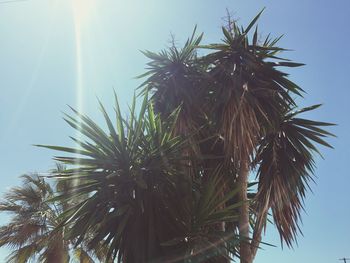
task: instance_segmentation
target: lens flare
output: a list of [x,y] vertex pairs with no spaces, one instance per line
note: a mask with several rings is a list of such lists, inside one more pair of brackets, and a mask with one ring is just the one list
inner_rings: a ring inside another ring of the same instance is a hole
[[82,46],[82,33],[88,21],[90,12],[92,8],[93,1],[85,0],[73,0],[72,3],[74,23],[75,37],[76,59],[76,69],[77,79],[76,86],[77,86],[76,90],[77,94],[76,93],[77,101],[77,110],[82,113],[83,109],[83,64],[82,51],[83,53]]
[[[84,85],[83,78],[84,80],[83,57],[83,43],[82,39],[84,30],[85,30],[88,23],[90,12],[92,9],[93,4],[93,0],[72,0],[72,4],[74,24],[75,41],[76,59],[76,108],[78,112],[83,113],[84,111],[84,102],[83,104],[84,96]],[[82,136],[81,132],[78,130],[77,139],[81,142]],[[79,166],[79,162],[75,164]],[[74,184],[78,184],[78,180]]]

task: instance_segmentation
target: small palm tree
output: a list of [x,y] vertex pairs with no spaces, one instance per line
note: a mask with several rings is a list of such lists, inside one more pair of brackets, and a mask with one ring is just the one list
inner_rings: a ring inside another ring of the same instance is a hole
[[[59,216],[71,204],[54,200],[55,193],[50,184],[36,174],[23,175],[23,185],[19,187],[14,187],[7,192],[0,204],[0,211],[9,213],[11,215],[10,222],[0,227],[0,246],[8,246],[12,251],[8,258],[8,262],[24,263],[29,261],[55,263],[64,263],[69,262],[72,253],[79,262],[93,263],[92,255],[83,244],[79,247],[72,250],[71,240],[65,239],[65,231],[67,231],[67,227],[61,228],[57,228],[62,222]],[[62,193],[66,192],[67,186],[63,181],[56,184],[56,190]],[[64,171],[63,165],[57,165],[57,168],[51,173],[58,174]]]
[[[114,126],[104,107],[100,104],[108,129],[108,134],[89,118],[76,112],[76,118],[67,116],[66,121],[73,127],[87,137],[86,141],[74,140],[78,143],[77,148],[50,146],[41,146],[52,149],[75,154],[71,157],[55,157],[56,160],[72,166],[61,175],[67,181],[78,180],[76,187],[66,194],[60,197],[64,200],[76,199],[80,194],[89,196],[64,213],[65,223],[72,225],[68,235],[72,239],[77,239],[78,244],[86,239],[87,233],[91,235],[87,246],[94,248],[102,242],[109,247],[108,258],[117,259],[118,262],[197,262],[205,260],[209,262],[219,262],[223,259],[230,259],[237,251],[238,237],[232,232],[228,233],[222,228],[214,227],[224,223],[232,223],[238,220],[237,208],[241,205],[233,200],[238,190],[233,190],[222,195],[219,190],[222,184],[226,183],[224,178],[225,170],[218,166],[210,172],[212,176],[208,180],[203,177],[203,167],[190,167],[189,156],[184,155],[188,142],[183,136],[177,136],[174,127],[180,114],[176,110],[167,117],[166,122],[154,112],[152,104],[146,95],[138,115],[135,111],[136,104],[134,99],[128,121],[122,117],[116,99],[116,125]],[[227,206],[222,205],[228,202],[232,203]]]

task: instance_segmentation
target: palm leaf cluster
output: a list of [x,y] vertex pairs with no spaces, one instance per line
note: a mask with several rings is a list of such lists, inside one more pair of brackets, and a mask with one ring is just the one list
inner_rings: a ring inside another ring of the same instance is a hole
[[[83,244],[75,249],[72,248],[73,240],[67,240],[65,236],[66,228],[59,228],[62,221],[59,215],[70,205],[66,202],[59,202],[54,200],[55,193],[64,191],[67,187],[66,183],[58,182],[55,192],[50,184],[36,174],[22,175],[23,182],[22,186],[13,188],[8,191],[0,203],[0,211],[8,213],[11,217],[8,223],[0,227],[0,246],[6,246],[12,250],[11,254],[7,257],[7,262],[15,262],[17,263],[33,261],[38,262],[70,262],[70,260],[76,260],[73,262],[94,263],[93,257],[99,256],[102,260],[102,250],[88,251]],[[54,174],[61,173],[63,168],[60,164]]]
[[[148,51],[142,53],[152,60],[147,64],[148,68],[147,72],[139,76],[139,78],[149,76],[145,82],[140,85],[140,87],[146,86],[142,94],[150,90],[156,89],[158,93],[152,93],[152,99],[154,102],[156,112],[166,116],[170,115],[177,107],[181,105],[181,109],[176,127],[179,133],[187,133],[189,126],[193,126],[193,123],[186,123],[186,121],[193,121],[198,117],[202,117],[191,113],[201,110],[197,105],[202,102],[197,100],[199,92],[201,94],[201,83],[205,80],[197,73],[202,70],[202,65],[198,63],[196,51],[196,46],[199,45],[203,35],[196,36],[194,29],[192,36],[186,42],[183,48],[179,51],[174,44],[167,50],[162,50],[159,54]],[[193,111],[195,106],[197,110]],[[192,116],[190,119],[186,116]]]
[[73,166],[60,176],[61,180],[76,181],[76,186],[69,192],[56,198],[68,200],[88,193],[88,198],[69,208],[62,215],[65,224],[70,225],[69,238],[76,239],[78,244],[86,239],[86,232],[92,237],[88,242],[88,247],[94,248],[102,242],[108,249],[107,257],[122,262],[177,262],[181,261],[188,262],[198,261],[204,258],[215,263],[222,258],[227,258],[236,253],[237,237],[232,233],[227,233],[222,229],[215,229],[209,226],[238,221],[237,203],[227,206],[222,205],[233,199],[237,191],[231,191],[223,195],[219,192],[225,171],[219,167],[210,171],[212,177],[208,180],[204,180],[201,169],[191,167],[190,156],[184,154],[189,142],[184,136],[176,135],[174,128],[178,120],[179,110],[175,110],[164,120],[155,112],[146,95],[138,115],[135,111],[136,106],[135,99],[130,109],[130,115],[127,120],[122,117],[118,103],[116,98],[115,119],[115,126],[101,103],[101,109],[108,128],[107,133],[98,127],[90,118],[75,111],[75,117],[66,116],[67,123],[85,136],[87,141],[74,140],[78,144],[78,148],[71,148],[51,146],[44,146],[52,149],[76,154],[70,157],[58,156],[54,160]]

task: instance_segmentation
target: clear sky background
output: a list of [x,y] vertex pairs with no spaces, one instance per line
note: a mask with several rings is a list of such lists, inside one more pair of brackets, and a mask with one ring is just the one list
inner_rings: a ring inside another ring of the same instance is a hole
[[[98,109],[96,95],[111,111],[113,104],[113,88],[117,91],[126,113],[126,106],[139,82],[133,78],[143,72],[147,60],[138,50],[158,51],[169,44],[170,33],[174,34],[179,45],[188,37],[196,23],[200,32],[205,32],[203,44],[221,40],[221,27],[227,8],[231,11],[241,24],[245,25],[265,6],[265,11],[259,22],[259,29],[263,36],[271,32],[273,36],[285,35],[279,45],[295,50],[284,54],[288,58],[305,63],[306,67],[290,70],[292,80],[298,83],[307,93],[301,105],[324,103],[323,107],[307,117],[337,123],[337,127],[331,129],[339,138],[329,140],[336,150],[322,149],[325,160],[317,158],[316,183],[307,197],[302,228],[304,235],[299,237],[297,246],[292,250],[287,248],[281,249],[278,236],[273,226],[268,227],[264,242],[275,244],[276,248],[264,247],[257,256],[256,263],[284,262],[288,263],[303,262],[336,263],[340,257],[350,257],[350,179],[349,174],[350,150],[350,91],[349,86],[350,64],[350,0],[306,0],[302,1],[288,0],[135,0],[29,0],[10,3],[0,0],[0,193],[20,183],[19,176],[27,172],[44,172],[54,167],[51,157],[55,154],[48,150],[36,148],[31,144],[71,145],[68,135],[75,134],[62,119],[62,111],[70,112],[66,104],[81,108],[99,123],[104,123]],[[0,248],[0,262],[4,262],[8,250]],[[6,222],[6,217],[0,214],[0,224]]]

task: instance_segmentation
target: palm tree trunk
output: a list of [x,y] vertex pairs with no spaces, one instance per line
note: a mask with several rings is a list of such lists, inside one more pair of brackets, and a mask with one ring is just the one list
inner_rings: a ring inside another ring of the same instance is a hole
[[46,258],[47,262],[58,263],[65,263],[69,262],[69,257],[68,248],[65,243],[63,239],[63,236],[58,237],[56,236],[51,237],[57,239],[52,242],[55,242],[54,246],[49,250],[47,255]]
[[264,227],[264,222],[266,221],[268,209],[267,202],[264,208],[263,207],[262,211],[257,212],[259,213],[257,217],[256,223],[251,243],[251,253],[252,261],[253,261],[256,255],[259,245],[261,241],[262,235],[262,231]]
[[240,207],[239,228],[240,240],[241,238],[240,247],[240,263],[251,263],[252,261],[249,239],[249,205],[247,195],[247,187],[249,171],[248,158],[242,158],[240,164],[240,169],[239,174],[237,179],[239,190],[240,188],[239,197],[242,203]]
[[[217,262],[220,263],[229,263],[231,262],[229,258],[229,251],[225,251],[224,253],[226,254],[226,258],[224,257],[222,257],[220,261]],[[224,222],[222,222],[219,227],[222,232],[225,233],[226,229],[226,223]],[[224,195],[226,191],[227,186],[226,183],[222,186],[221,192],[222,190],[222,195]],[[223,203],[221,208],[224,209],[226,205],[227,204]]]

